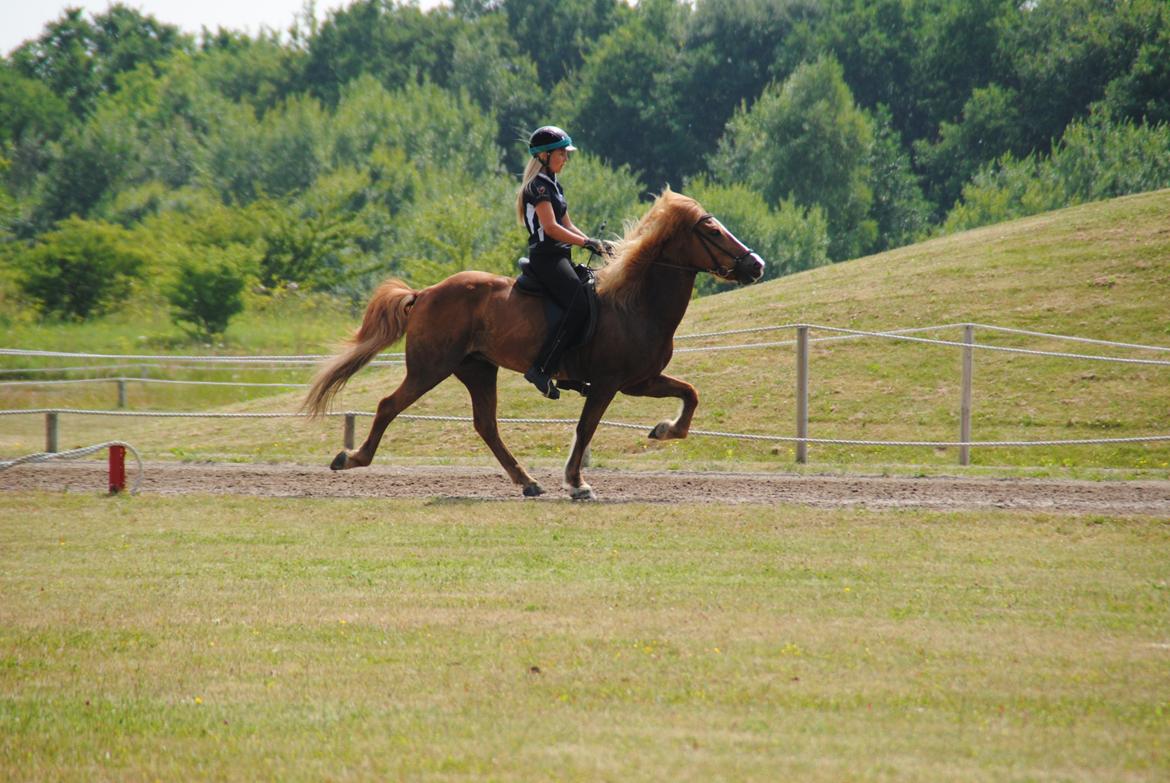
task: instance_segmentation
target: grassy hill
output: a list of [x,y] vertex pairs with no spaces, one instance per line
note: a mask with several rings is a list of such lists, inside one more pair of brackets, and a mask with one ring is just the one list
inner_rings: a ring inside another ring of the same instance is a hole
[[[862,330],[889,330],[970,322],[1129,343],[1170,346],[1170,191],[1159,191],[1055,212],[956,235],[696,300],[679,335],[801,322]],[[978,440],[1059,440],[1170,434],[1170,367],[1131,365],[980,351],[975,355],[973,437]],[[960,354],[956,348],[871,339],[816,343],[810,355],[810,438],[955,441],[958,437]],[[120,419],[68,417],[62,425],[62,449],[116,437],[135,443],[150,456],[327,462],[340,445],[341,421]],[[677,354],[668,372],[695,384],[702,396],[695,429],[794,436],[794,348],[786,346],[734,351]],[[665,444],[650,442],[638,431],[602,427],[593,446],[594,463],[635,467],[793,469],[792,444],[703,437]],[[1118,467],[1130,475],[1170,475],[1170,444],[973,448],[973,470],[1026,466],[1050,470]],[[493,461],[468,424],[399,422],[388,430],[379,458],[419,461]],[[300,393],[153,387],[131,389],[131,407],[166,410],[293,410]],[[955,449],[813,446],[809,449],[810,468],[957,470]],[[504,439],[529,463],[562,460],[571,435],[570,425],[504,425]],[[511,375],[501,378],[501,416],[575,418],[581,408],[575,396],[548,403]],[[66,406],[112,408],[112,390],[71,387],[47,392],[0,390],[0,407]],[[1168,360],[1170,355],[976,330],[978,343],[1042,350]],[[340,401],[343,409],[368,411],[398,383],[401,367],[359,373]],[[278,323],[296,323],[296,334],[344,336],[357,319],[326,311],[298,312],[276,312]],[[42,448],[44,423],[36,417],[6,417],[0,440],[0,453],[17,454]],[[606,419],[650,425],[676,414],[674,402],[618,398]],[[449,380],[409,411],[415,414],[470,415],[465,391]],[[289,347],[268,324],[252,319],[247,331],[228,332],[244,354]],[[792,330],[679,342],[678,348],[791,340]],[[20,329],[21,347],[59,347],[70,342],[68,328],[56,327],[39,342],[36,330]],[[92,351],[102,329],[71,327]],[[962,338],[956,327],[924,335],[953,341]],[[328,340],[294,350],[328,351]],[[116,350],[125,350],[127,326],[123,321]],[[308,379],[305,371],[282,376],[293,381]],[[359,441],[370,420],[358,419]]]

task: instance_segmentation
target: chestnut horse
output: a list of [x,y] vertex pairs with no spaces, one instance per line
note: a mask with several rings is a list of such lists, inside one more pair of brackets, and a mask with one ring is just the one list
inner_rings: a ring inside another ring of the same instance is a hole
[[[654,439],[686,438],[699,399],[692,385],[661,373],[672,358],[673,336],[686,311],[699,271],[744,284],[759,280],[765,263],[694,200],[667,189],[615,248],[613,261],[598,272],[598,325],[590,342],[567,353],[556,378],[587,383],[586,398],[564,474],[564,485],[574,499],[595,499],[594,491],[583,481],[581,469],[584,453],[604,413],[618,392],[634,396],[680,398],[683,407],[676,420],[659,423],[649,434]],[[521,373],[532,365],[546,333],[543,299],[515,291],[512,278],[467,270],[417,292],[393,278],[375,290],[361,324],[343,352],[321,367],[302,407],[316,415],[324,412],[346,381],[384,349],[405,336],[406,375],[396,391],[380,401],[368,437],[357,450],[340,452],[330,466],[336,470],[369,466],[387,426],[401,412],[453,373],[470,391],[475,428],[510,477],[528,497],[543,494],[543,489],[515,459],[500,438],[497,425],[497,372],[500,367]]]

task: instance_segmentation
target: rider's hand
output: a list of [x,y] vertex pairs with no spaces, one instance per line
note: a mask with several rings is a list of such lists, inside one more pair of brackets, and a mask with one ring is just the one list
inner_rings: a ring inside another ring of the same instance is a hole
[[606,256],[612,254],[613,248],[613,244],[607,241],[589,238],[583,243],[582,247],[595,254]]

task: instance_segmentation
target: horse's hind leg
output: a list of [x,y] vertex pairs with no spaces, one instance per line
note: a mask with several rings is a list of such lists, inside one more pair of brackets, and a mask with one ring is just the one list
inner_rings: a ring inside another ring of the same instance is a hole
[[487,362],[472,359],[464,362],[455,371],[455,375],[467,388],[471,396],[475,429],[490,449],[513,482],[523,487],[524,496],[533,497],[543,494],[544,490],[517,461],[500,438],[497,421],[497,367]]
[[357,450],[351,452],[343,450],[335,457],[330,466],[334,470],[340,470],[367,466],[371,463],[385,430],[394,418],[449,375],[431,372],[424,376],[412,375],[408,369],[407,375],[395,391],[380,401],[368,437]]

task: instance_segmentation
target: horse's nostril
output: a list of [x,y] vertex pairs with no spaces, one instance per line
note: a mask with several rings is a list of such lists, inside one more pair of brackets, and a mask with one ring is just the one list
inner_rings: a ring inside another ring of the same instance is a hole
[[757,280],[762,277],[765,269],[765,263],[759,255],[753,253],[752,256],[754,263],[752,270],[753,280]]

